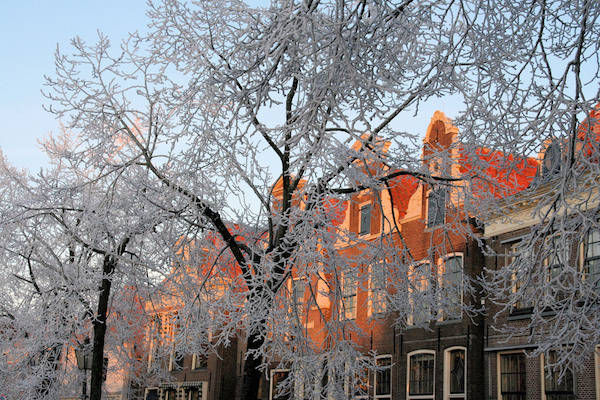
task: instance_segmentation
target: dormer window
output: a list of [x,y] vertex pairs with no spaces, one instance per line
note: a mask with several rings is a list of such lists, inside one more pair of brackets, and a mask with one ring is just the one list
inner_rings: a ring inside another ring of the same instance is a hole
[[370,234],[371,228],[371,220],[372,208],[371,204],[365,204],[360,209],[360,226],[359,235],[365,235]]
[[445,188],[439,188],[431,191],[428,198],[428,207],[427,226],[432,227],[442,225],[445,221],[446,203],[447,193]]
[[546,177],[555,175],[560,172],[562,155],[561,154],[561,148],[559,142],[554,141],[550,143],[545,152],[542,167],[542,176]]

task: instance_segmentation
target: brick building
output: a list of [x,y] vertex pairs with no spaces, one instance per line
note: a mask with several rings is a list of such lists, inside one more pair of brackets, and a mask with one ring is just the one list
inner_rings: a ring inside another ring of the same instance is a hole
[[[545,400],[600,399],[600,361],[598,351],[587,354],[576,370],[562,363],[563,369],[553,367],[558,361],[557,348],[540,349],[540,345],[549,335],[564,348],[572,347],[572,342],[554,336],[552,328],[561,328],[554,321],[556,315],[564,311],[562,303],[567,296],[577,296],[576,306],[585,314],[588,305],[596,302],[600,269],[600,232],[595,224],[571,224],[570,214],[581,213],[591,221],[598,220],[597,211],[600,204],[597,177],[584,170],[597,162],[589,159],[582,163],[577,160],[569,167],[576,170],[577,184],[584,195],[568,194],[563,206],[551,206],[551,200],[556,198],[558,189],[555,181],[561,178],[561,169],[568,165],[564,155],[567,150],[567,141],[549,139],[540,155],[541,163],[538,174],[526,193],[518,193],[503,199],[500,209],[486,220],[484,237],[495,255],[486,258],[486,266],[493,271],[507,270],[513,274],[507,291],[509,295],[507,304],[488,301],[485,338],[486,399],[524,399]],[[591,141],[588,132],[580,131],[575,142],[575,157],[586,158],[593,154],[586,151],[591,142],[597,143],[600,136],[600,125],[596,124],[591,132],[595,135]],[[547,229],[539,229],[539,222],[548,221]],[[532,335],[532,325],[536,326],[537,335]],[[587,199],[582,202],[577,201],[577,195]],[[510,336],[505,333],[509,330],[515,333]],[[497,314],[501,316],[495,319],[490,317]],[[597,312],[593,305],[590,312]]]
[[[350,388],[346,388],[347,398],[392,400],[443,399],[502,399],[506,400],[529,399],[561,400],[566,399],[598,399],[597,378],[600,374],[599,359],[591,354],[584,367],[585,373],[568,376],[566,381],[557,382],[552,375],[543,379],[544,357],[532,358],[526,355],[537,345],[528,341],[527,335],[512,337],[509,341],[498,328],[504,324],[522,325],[530,316],[528,304],[517,304],[499,320],[492,319],[498,307],[484,298],[474,278],[482,275],[484,266],[493,270],[507,264],[515,247],[535,222],[530,216],[535,206],[523,191],[537,182],[538,161],[531,159],[515,160],[511,154],[505,157],[516,164],[515,171],[503,176],[497,171],[505,154],[477,148],[469,157],[459,143],[457,129],[442,112],[435,112],[424,138],[422,161],[425,170],[439,177],[467,176],[476,165],[471,156],[487,163],[479,173],[487,176],[487,180],[470,181],[470,190],[480,191],[477,195],[503,199],[508,208],[484,221],[476,221],[465,208],[461,191],[464,185],[445,185],[443,180],[416,179],[408,175],[400,175],[389,183],[389,189],[378,193],[364,191],[352,196],[342,209],[338,228],[361,240],[338,242],[339,255],[353,260],[370,243],[385,237],[407,267],[404,278],[377,279],[372,268],[384,268],[386,259],[375,265],[350,265],[336,276],[323,274],[306,283],[293,273],[286,288],[295,303],[301,307],[306,333],[315,345],[326,348],[327,342],[323,328],[327,321],[334,318],[349,320],[364,334],[351,337],[363,354],[376,354],[375,363],[381,370],[367,374],[362,380],[360,397],[354,396]],[[243,338],[205,359],[192,355],[172,356],[163,362],[170,370],[171,378],[153,382],[146,390],[146,400],[230,399],[238,396],[244,357]],[[289,375],[289,366],[274,361],[260,383],[259,398],[266,400],[278,398],[301,399],[305,397],[307,382],[294,383],[290,393],[278,397],[276,386]],[[389,310],[387,301],[396,294],[405,296],[405,310]],[[483,237],[497,255],[484,258],[478,242]],[[595,253],[600,237],[593,234],[583,248]],[[311,386],[323,385],[328,376],[326,372]],[[586,263],[573,249],[574,262]],[[328,288],[340,285],[340,293],[333,295]],[[515,223],[506,223],[506,217],[512,214]],[[308,287],[316,296],[311,304]],[[273,191],[276,198],[279,189],[276,184]],[[331,395],[318,390],[326,398]],[[405,316],[399,324],[399,315]]]

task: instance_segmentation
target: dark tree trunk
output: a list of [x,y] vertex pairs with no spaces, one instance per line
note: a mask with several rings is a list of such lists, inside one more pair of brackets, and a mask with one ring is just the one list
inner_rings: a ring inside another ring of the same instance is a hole
[[[258,392],[261,375],[259,368],[258,368],[262,362],[262,358],[256,358],[249,356],[244,365],[243,376],[243,380],[241,394],[241,400],[258,400]],[[261,347],[265,340],[260,336],[256,334],[251,334],[247,340],[247,351],[255,350]]]
[[103,276],[99,298],[96,318],[93,322],[93,340],[92,363],[91,375],[90,396],[90,400],[101,400],[102,385],[103,379],[103,367],[107,312],[111,285],[111,279],[110,275],[114,272],[115,264],[115,258],[106,255],[104,262],[103,269],[104,278]]
[[107,317],[112,275],[116,267],[117,261],[116,257],[122,255],[130,238],[125,238],[121,243],[117,251],[117,255],[105,255],[103,265],[103,277],[100,290],[96,317],[93,321],[93,339],[92,362],[90,392],[90,400],[101,400],[103,379],[104,359],[104,349],[106,330],[106,323]]

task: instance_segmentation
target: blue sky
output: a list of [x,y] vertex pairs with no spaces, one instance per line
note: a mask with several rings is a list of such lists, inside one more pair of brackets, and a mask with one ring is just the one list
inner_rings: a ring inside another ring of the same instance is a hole
[[[2,60],[0,66],[0,148],[9,162],[18,167],[29,169],[34,172],[48,163],[38,144],[38,139],[59,131],[57,121],[41,108],[45,101],[40,92],[43,87],[44,74],[52,75],[54,70],[54,52],[58,44],[63,51],[69,52],[70,39],[77,35],[89,42],[97,40],[97,30],[103,31],[115,45],[131,31],[144,30],[148,21],[145,14],[146,0],[104,0],[100,1],[82,0],[28,0],[14,1],[6,0],[0,6],[0,52]],[[422,106],[418,118],[402,117],[402,121],[395,121],[397,125],[423,135],[434,110],[442,109],[451,117],[455,114],[457,104],[436,99]],[[251,3],[261,3],[257,0],[252,0]]]
[[145,0],[104,0],[100,1],[82,0],[29,0],[13,1],[7,0],[0,5],[0,53],[2,61],[0,67],[0,147],[5,155],[14,166],[36,170],[47,163],[45,155],[41,152],[36,139],[47,136],[49,132],[57,132],[58,124],[51,115],[42,110],[43,98],[40,92],[42,88],[44,74],[53,74],[53,56],[57,45],[66,50],[72,37],[77,35],[90,42],[95,41],[98,29],[107,34],[116,44],[130,31],[145,29],[147,21],[144,11],[146,7]]

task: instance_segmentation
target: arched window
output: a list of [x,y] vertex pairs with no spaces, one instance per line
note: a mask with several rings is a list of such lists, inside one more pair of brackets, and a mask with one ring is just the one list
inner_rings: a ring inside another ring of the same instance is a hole
[[435,395],[435,352],[432,350],[419,350],[408,353],[407,361],[407,400],[418,399],[433,400]]
[[444,400],[457,399],[466,400],[466,385],[467,367],[466,348],[464,347],[457,346],[448,348],[444,352]]

